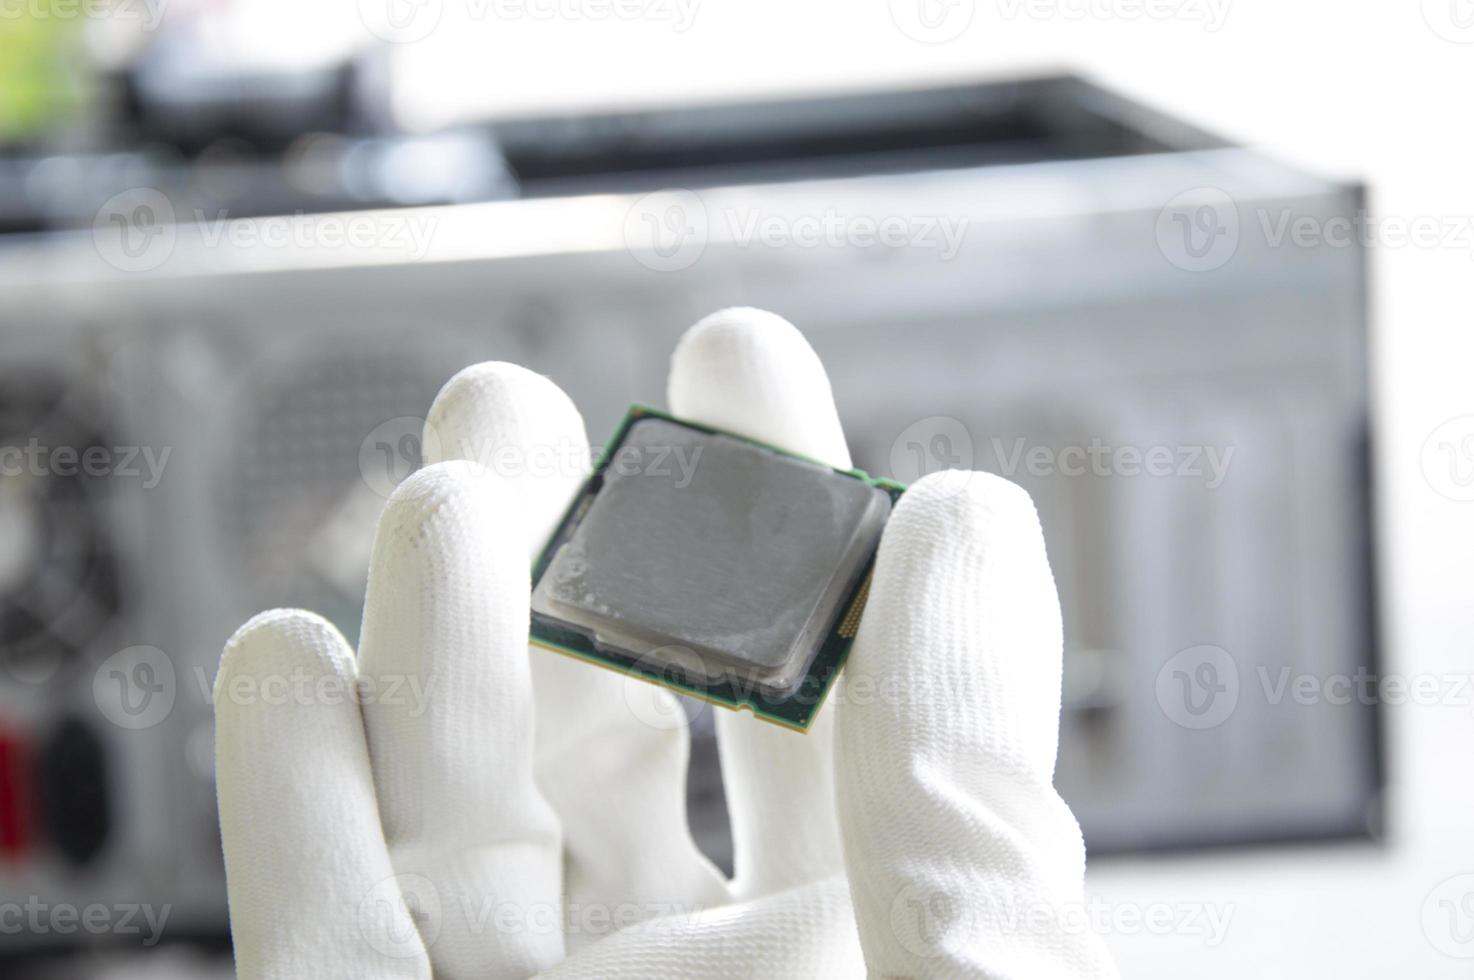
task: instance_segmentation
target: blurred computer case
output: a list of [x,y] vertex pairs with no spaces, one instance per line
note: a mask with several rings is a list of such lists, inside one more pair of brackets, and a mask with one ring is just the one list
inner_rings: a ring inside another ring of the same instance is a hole
[[[1312,177],[1066,76],[923,92],[494,124],[503,198],[445,208],[366,212],[373,221],[425,221],[427,246],[413,255],[377,246],[242,248],[183,223],[156,268],[120,272],[89,230],[1,239],[0,408],[4,443],[142,448],[168,456],[160,477],[7,477],[0,494],[1,762],[0,894],[78,901],[108,895],[175,905],[179,930],[222,931],[225,900],[213,806],[208,690],[223,639],[254,610],[284,604],[316,608],[356,635],[372,524],[386,492],[415,465],[419,423],[443,380],[474,360],[510,359],[551,375],[581,406],[597,443],[632,401],[662,401],[669,351],[682,329],[709,311],[737,303],[773,309],[803,327],[828,367],[857,466],[906,478],[949,464],[993,470],[1024,484],[1040,508],[1065,614],[1066,686],[1058,780],[1096,853],[1369,833],[1376,826],[1379,779],[1371,706],[1292,710],[1264,692],[1283,672],[1352,675],[1373,661],[1364,260],[1358,244],[1289,245],[1271,233],[1285,214],[1326,222],[1360,213],[1361,189]],[[791,230],[824,215],[959,229],[953,247],[873,247],[854,236],[813,247],[743,238],[753,219]],[[726,845],[708,730],[697,731],[692,807],[698,837],[721,860]],[[1231,721],[1197,715],[1171,701],[1177,675],[1235,689]],[[1153,475],[1140,457],[1160,449],[1170,462]],[[112,687],[142,714],[119,716]],[[139,709],[150,690],[169,704]]]

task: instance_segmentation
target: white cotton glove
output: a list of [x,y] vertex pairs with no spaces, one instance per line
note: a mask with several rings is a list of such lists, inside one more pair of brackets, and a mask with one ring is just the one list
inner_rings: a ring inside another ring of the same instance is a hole
[[[839,685],[807,736],[726,711],[716,718],[737,866],[729,882],[696,850],[686,825],[684,791],[689,744],[679,705],[667,691],[527,646],[530,563],[587,471],[584,427],[569,399],[546,379],[508,364],[484,364],[463,371],[442,390],[426,425],[438,457],[394,492],[377,529],[358,660],[330,624],[305,611],[268,611],[245,624],[226,646],[216,687],[218,788],[238,972],[244,977],[634,978],[815,977],[1113,977],[1101,940],[1080,926],[1084,853],[1075,820],[1052,787],[1060,695],[1060,616],[1036,515],[1024,492],[988,474],[945,473],[920,480],[901,499],[884,534],[865,618]],[[673,359],[669,393],[672,412],[842,466],[850,462],[825,375],[813,351],[785,320],[754,310],[726,310],[702,321],[681,340]]]

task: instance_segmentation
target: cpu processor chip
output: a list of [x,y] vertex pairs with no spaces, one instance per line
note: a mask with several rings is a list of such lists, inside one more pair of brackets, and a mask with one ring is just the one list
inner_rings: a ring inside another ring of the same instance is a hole
[[901,486],[852,470],[840,470],[743,438],[636,406],[630,412],[533,568],[532,641],[733,708],[748,708],[761,718],[806,730],[839,670],[858,626],[876,546]]

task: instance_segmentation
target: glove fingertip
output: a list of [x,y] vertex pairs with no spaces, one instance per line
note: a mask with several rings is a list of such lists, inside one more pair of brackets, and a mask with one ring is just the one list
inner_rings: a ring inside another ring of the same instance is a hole
[[509,445],[537,442],[582,444],[586,451],[587,442],[582,417],[570,397],[550,378],[511,362],[491,361],[467,366],[447,381],[435,399],[426,420],[423,450],[426,464],[455,459],[473,459],[489,465],[495,453]]
[[677,415],[778,446],[844,468],[851,464],[827,374],[818,356],[803,334],[784,318],[766,311],[740,307],[721,310],[697,322],[679,341],[672,356],[668,388],[669,404]]
[[251,618],[230,637],[223,650],[215,684],[216,703],[230,703],[223,695],[236,678],[245,677],[258,680],[265,676],[288,676],[297,673],[351,680],[356,671],[353,655],[344,637],[337,627],[316,613],[300,609],[281,608],[264,611]]

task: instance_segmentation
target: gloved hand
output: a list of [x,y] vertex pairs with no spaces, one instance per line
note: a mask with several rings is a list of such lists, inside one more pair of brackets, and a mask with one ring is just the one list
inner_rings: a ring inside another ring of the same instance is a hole
[[[586,438],[578,411],[549,380],[509,364],[489,363],[463,370],[441,392],[427,421],[439,453],[394,492],[377,530],[357,660],[333,626],[307,611],[276,610],[252,618],[226,645],[216,686],[219,797],[237,967],[243,977],[644,978],[986,977],[1032,979],[1115,975],[1098,936],[1080,927],[1084,860],[1078,825],[1052,786],[1060,699],[1061,621],[1037,517],[1025,492],[989,474],[944,473],[921,479],[901,499],[884,534],[864,621],[837,689],[806,737],[734,712],[718,711],[718,736],[735,846],[735,876],[728,882],[695,848],[684,819],[688,739],[675,698],[660,688],[527,646],[530,562],[586,473]],[[668,388],[672,412],[842,466],[850,462],[825,373],[799,332],[775,315],[734,308],[702,320],[677,345]]]

